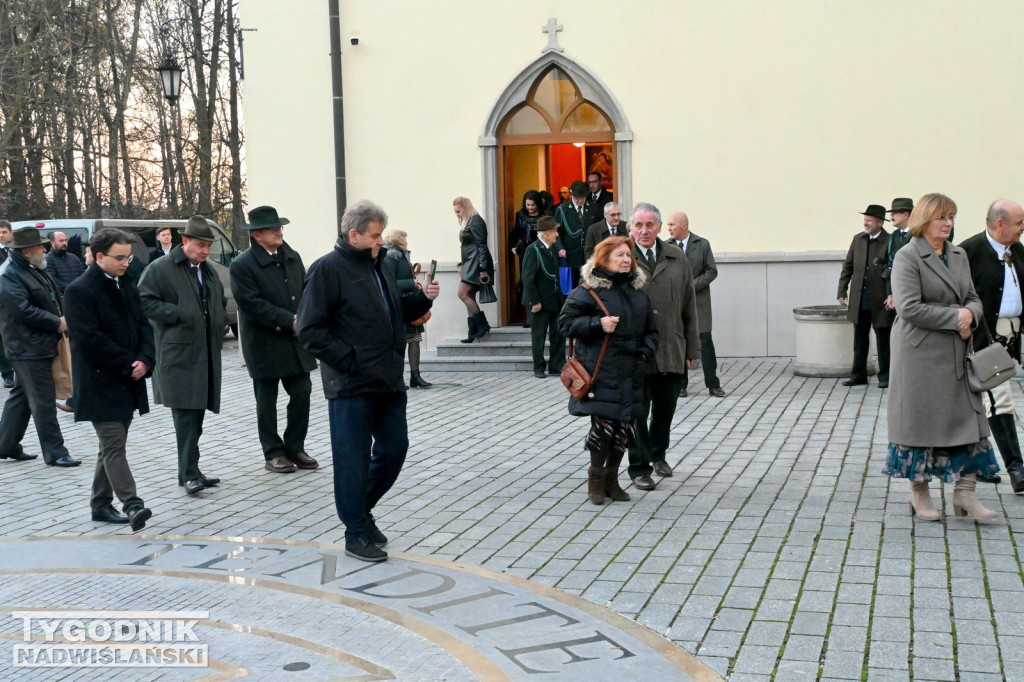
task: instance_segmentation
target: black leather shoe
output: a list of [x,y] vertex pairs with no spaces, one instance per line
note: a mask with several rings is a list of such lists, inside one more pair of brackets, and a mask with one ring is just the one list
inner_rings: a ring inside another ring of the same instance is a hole
[[345,547],[345,555],[367,562],[381,562],[387,560],[388,555],[368,538],[361,538],[351,541],[346,540]]
[[673,477],[673,472],[671,468],[666,461],[659,461],[653,463],[654,474],[655,473],[661,477]]
[[688,397],[688,393],[687,389],[683,389],[678,396],[684,398]]
[[374,516],[372,514],[368,514],[369,522],[369,538],[377,547],[382,548],[388,544],[388,539],[380,530],[376,525]]
[[1011,486],[1015,494],[1018,493],[1024,492],[1024,466],[1019,462],[1009,465],[1007,473],[1009,474]]
[[13,376],[3,377],[3,387],[8,389],[13,388],[14,384],[14,380]]
[[199,475],[204,487],[213,487],[219,485],[221,481],[221,479],[217,477],[209,477],[201,473]]
[[726,396],[726,394],[722,388],[719,387],[715,388],[709,389],[709,395],[715,397],[721,398]]
[[888,385],[888,381],[880,381],[878,382],[878,386],[881,390],[882,389],[888,388],[889,384]]
[[109,505],[97,511],[92,511],[92,521],[117,524],[124,524],[129,523],[129,517],[118,513],[112,505]]
[[546,378],[546,375],[544,371],[539,370],[535,370],[534,373],[535,378]]
[[18,461],[22,461],[36,459],[37,455],[32,455],[23,452],[13,455],[0,455],[0,459],[10,459]]
[[73,467],[78,466],[82,463],[80,460],[76,460],[70,457],[69,455],[65,455],[50,463],[47,463],[51,466],[68,467]]
[[842,386],[853,386],[866,385],[868,381],[864,381],[848,379],[841,383]]
[[299,469],[310,470],[316,470],[319,466],[317,460],[304,452],[298,452],[287,455],[288,460],[295,464]]
[[976,475],[976,480],[979,482],[997,484],[1001,482],[1001,476],[998,474],[991,476],[978,472]]
[[644,490],[655,490],[656,484],[650,476],[643,475],[632,479],[632,482],[637,489]]
[[152,514],[151,510],[143,506],[138,506],[132,508],[127,511],[127,518],[133,532],[139,531],[145,527],[146,522],[151,518]]
[[197,479],[198,480],[192,480],[186,481],[184,486],[187,494],[193,495],[205,489],[205,487],[202,481]]

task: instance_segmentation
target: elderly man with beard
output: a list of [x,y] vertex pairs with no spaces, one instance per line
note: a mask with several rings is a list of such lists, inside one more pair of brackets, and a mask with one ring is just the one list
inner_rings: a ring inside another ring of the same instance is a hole
[[35,227],[26,227],[14,231],[10,246],[10,263],[0,278],[0,323],[5,353],[15,371],[16,381],[0,416],[0,458],[19,460],[35,459],[36,455],[27,455],[21,445],[30,416],[34,422],[46,465],[65,467],[77,466],[82,462],[71,458],[66,448],[56,414],[56,399],[52,368],[60,335],[68,328],[63,316],[61,292],[46,271],[46,242]]

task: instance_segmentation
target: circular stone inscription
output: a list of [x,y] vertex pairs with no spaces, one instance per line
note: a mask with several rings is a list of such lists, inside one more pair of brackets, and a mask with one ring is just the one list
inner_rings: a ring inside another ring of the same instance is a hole
[[317,543],[215,537],[107,536],[0,540],[0,669],[18,667],[22,678],[54,674],[54,666],[35,670],[27,648],[38,652],[40,642],[66,645],[68,612],[103,635],[95,621],[125,613],[199,613],[187,632],[208,657],[202,667],[163,667],[160,679],[198,679],[210,676],[212,668],[223,676],[263,679],[290,671],[303,679],[590,680],[632,680],[640,669],[647,680],[719,680],[714,672],[687,652],[627,618],[558,590],[475,567],[393,552],[386,563],[368,564],[345,556],[343,547]]

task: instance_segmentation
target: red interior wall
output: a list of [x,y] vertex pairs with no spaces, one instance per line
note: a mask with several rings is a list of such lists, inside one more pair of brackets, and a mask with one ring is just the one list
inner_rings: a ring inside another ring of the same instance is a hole
[[555,144],[549,146],[550,162],[550,173],[551,185],[548,189],[558,202],[558,189],[562,186],[568,186],[576,180],[583,180],[582,158],[581,149],[571,144]]

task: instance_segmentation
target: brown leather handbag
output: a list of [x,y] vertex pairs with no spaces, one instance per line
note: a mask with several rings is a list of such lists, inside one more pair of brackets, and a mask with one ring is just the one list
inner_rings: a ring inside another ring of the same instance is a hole
[[[408,324],[412,326],[423,326],[431,317],[431,311],[428,310],[424,315]],[[413,266],[412,270],[414,278],[420,274],[421,270],[421,263],[417,263]]]
[[[590,391],[592,384],[596,379],[607,347],[610,334],[605,334],[599,357],[592,375],[587,371],[583,364],[573,357],[574,351],[573,339],[569,340],[569,356],[561,371],[560,377],[562,382],[573,397],[580,401],[586,398],[594,398]],[[595,292],[589,287],[584,286],[599,305],[606,317],[611,315],[604,304]]]

